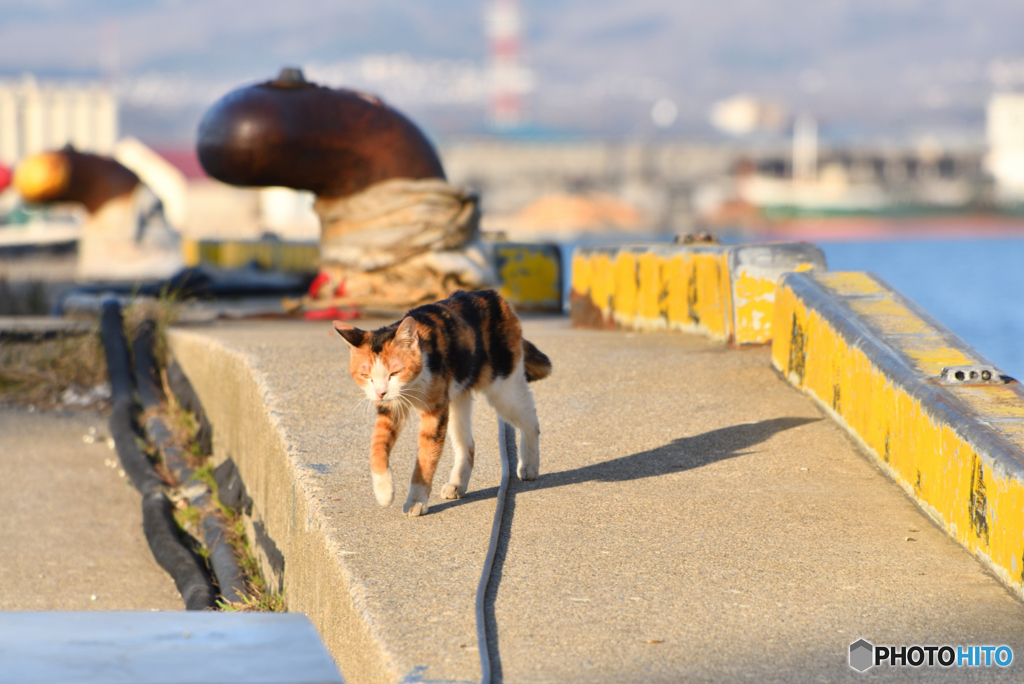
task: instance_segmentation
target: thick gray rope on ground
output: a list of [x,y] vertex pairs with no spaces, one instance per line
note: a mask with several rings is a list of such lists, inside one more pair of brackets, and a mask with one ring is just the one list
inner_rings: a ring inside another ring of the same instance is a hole
[[475,601],[476,628],[482,676],[481,680],[482,684],[489,684],[491,677],[491,661],[486,630],[485,600],[501,530],[510,470],[510,459],[516,459],[517,449],[515,438],[515,429],[500,418],[498,422],[499,442],[499,449],[502,471],[491,533]]

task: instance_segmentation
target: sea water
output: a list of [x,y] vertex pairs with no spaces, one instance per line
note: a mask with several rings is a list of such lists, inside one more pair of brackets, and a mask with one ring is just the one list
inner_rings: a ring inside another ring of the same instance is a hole
[[1010,376],[1024,380],[1024,238],[1018,239],[981,239],[895,240],[856,242],[816,242],[825,254],[829,271],[867,271],[877,274],[890,285],[923,308]]

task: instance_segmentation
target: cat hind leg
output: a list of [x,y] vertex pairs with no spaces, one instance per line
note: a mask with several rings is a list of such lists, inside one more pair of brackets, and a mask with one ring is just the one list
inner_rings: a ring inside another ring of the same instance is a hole
[[501,418],[519,430],[521,435],[517,469],[517,475],[523,481],[535,480],[539,474],[539,425],[533,396],[527,382],[525,374],[520,366],[508,377],[495,381],[487,391],[488,400]]
[[455,456],[454,463],[448,482],[444,487],[441,494],[442,499],[459,499],[466,493],[474,463],[475,451],[475,446],[472,434],[472,396],[468,390],[452,400],[449,421],[449,430],[451,434]]

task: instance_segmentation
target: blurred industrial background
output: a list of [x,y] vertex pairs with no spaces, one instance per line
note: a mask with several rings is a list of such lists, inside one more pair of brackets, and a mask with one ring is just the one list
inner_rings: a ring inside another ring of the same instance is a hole
[[[1015,29],[1024,17],[1024,8],[1009,2],[765,3],[685,3],[539,2],[504,0],[421,3],[397,0],[366,5],[320,2],[4,2],[0,25],[0,163],[11,169],[25,155],[65,145],[112,156],[137,172],[164,202],[168,218],[185,236],[254,237],[269,231],[290,239],[316,239],[311,196],[292,191],[233,189],[206,177],[194,156],[197,120],[212,102],[233,88],[272,78],[284,64],[301,67],[311,82],[371,92],[407,114],[433,138],[452,182],[480,193],[486,230],[508,234],[578,236],[587,232],[674,233],[705,227],[750,234],[800,219],[1014,214],[1024,190],[1024,66]],[[0,202],[9,225],[29,223],[9,192]],[[51,222],[73,224],[74,217],[54,216]]]

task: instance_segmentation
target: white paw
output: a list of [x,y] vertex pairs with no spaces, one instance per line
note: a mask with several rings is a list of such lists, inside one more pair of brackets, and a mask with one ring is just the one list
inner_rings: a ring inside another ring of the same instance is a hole
[[406,502],[403,506],[403,513],[410,517],[416,517],[427,514],[429,509],[427,504],[419,502]]
[[520,463],[517,469],[517,473],[520,480],[525,481],[531,481],[537,479],[539,472],[539,466],[535,464],[524,463]]
[[429,498],[431,489],[427,485],[411,483],[409,494],[403,508],[403,513],[410,517],[414,517],[427,514],[429,509],[427,502]]
[[394,489],[391,471],[389,470],[384,473],[379,475],[371,472],[375,497],[380,506],[387,506],[391,505],[394,495]]
[[441,493],[441,498],[446,499],[460,499],[462,493],[457,485],[449,483],[444,486]]

